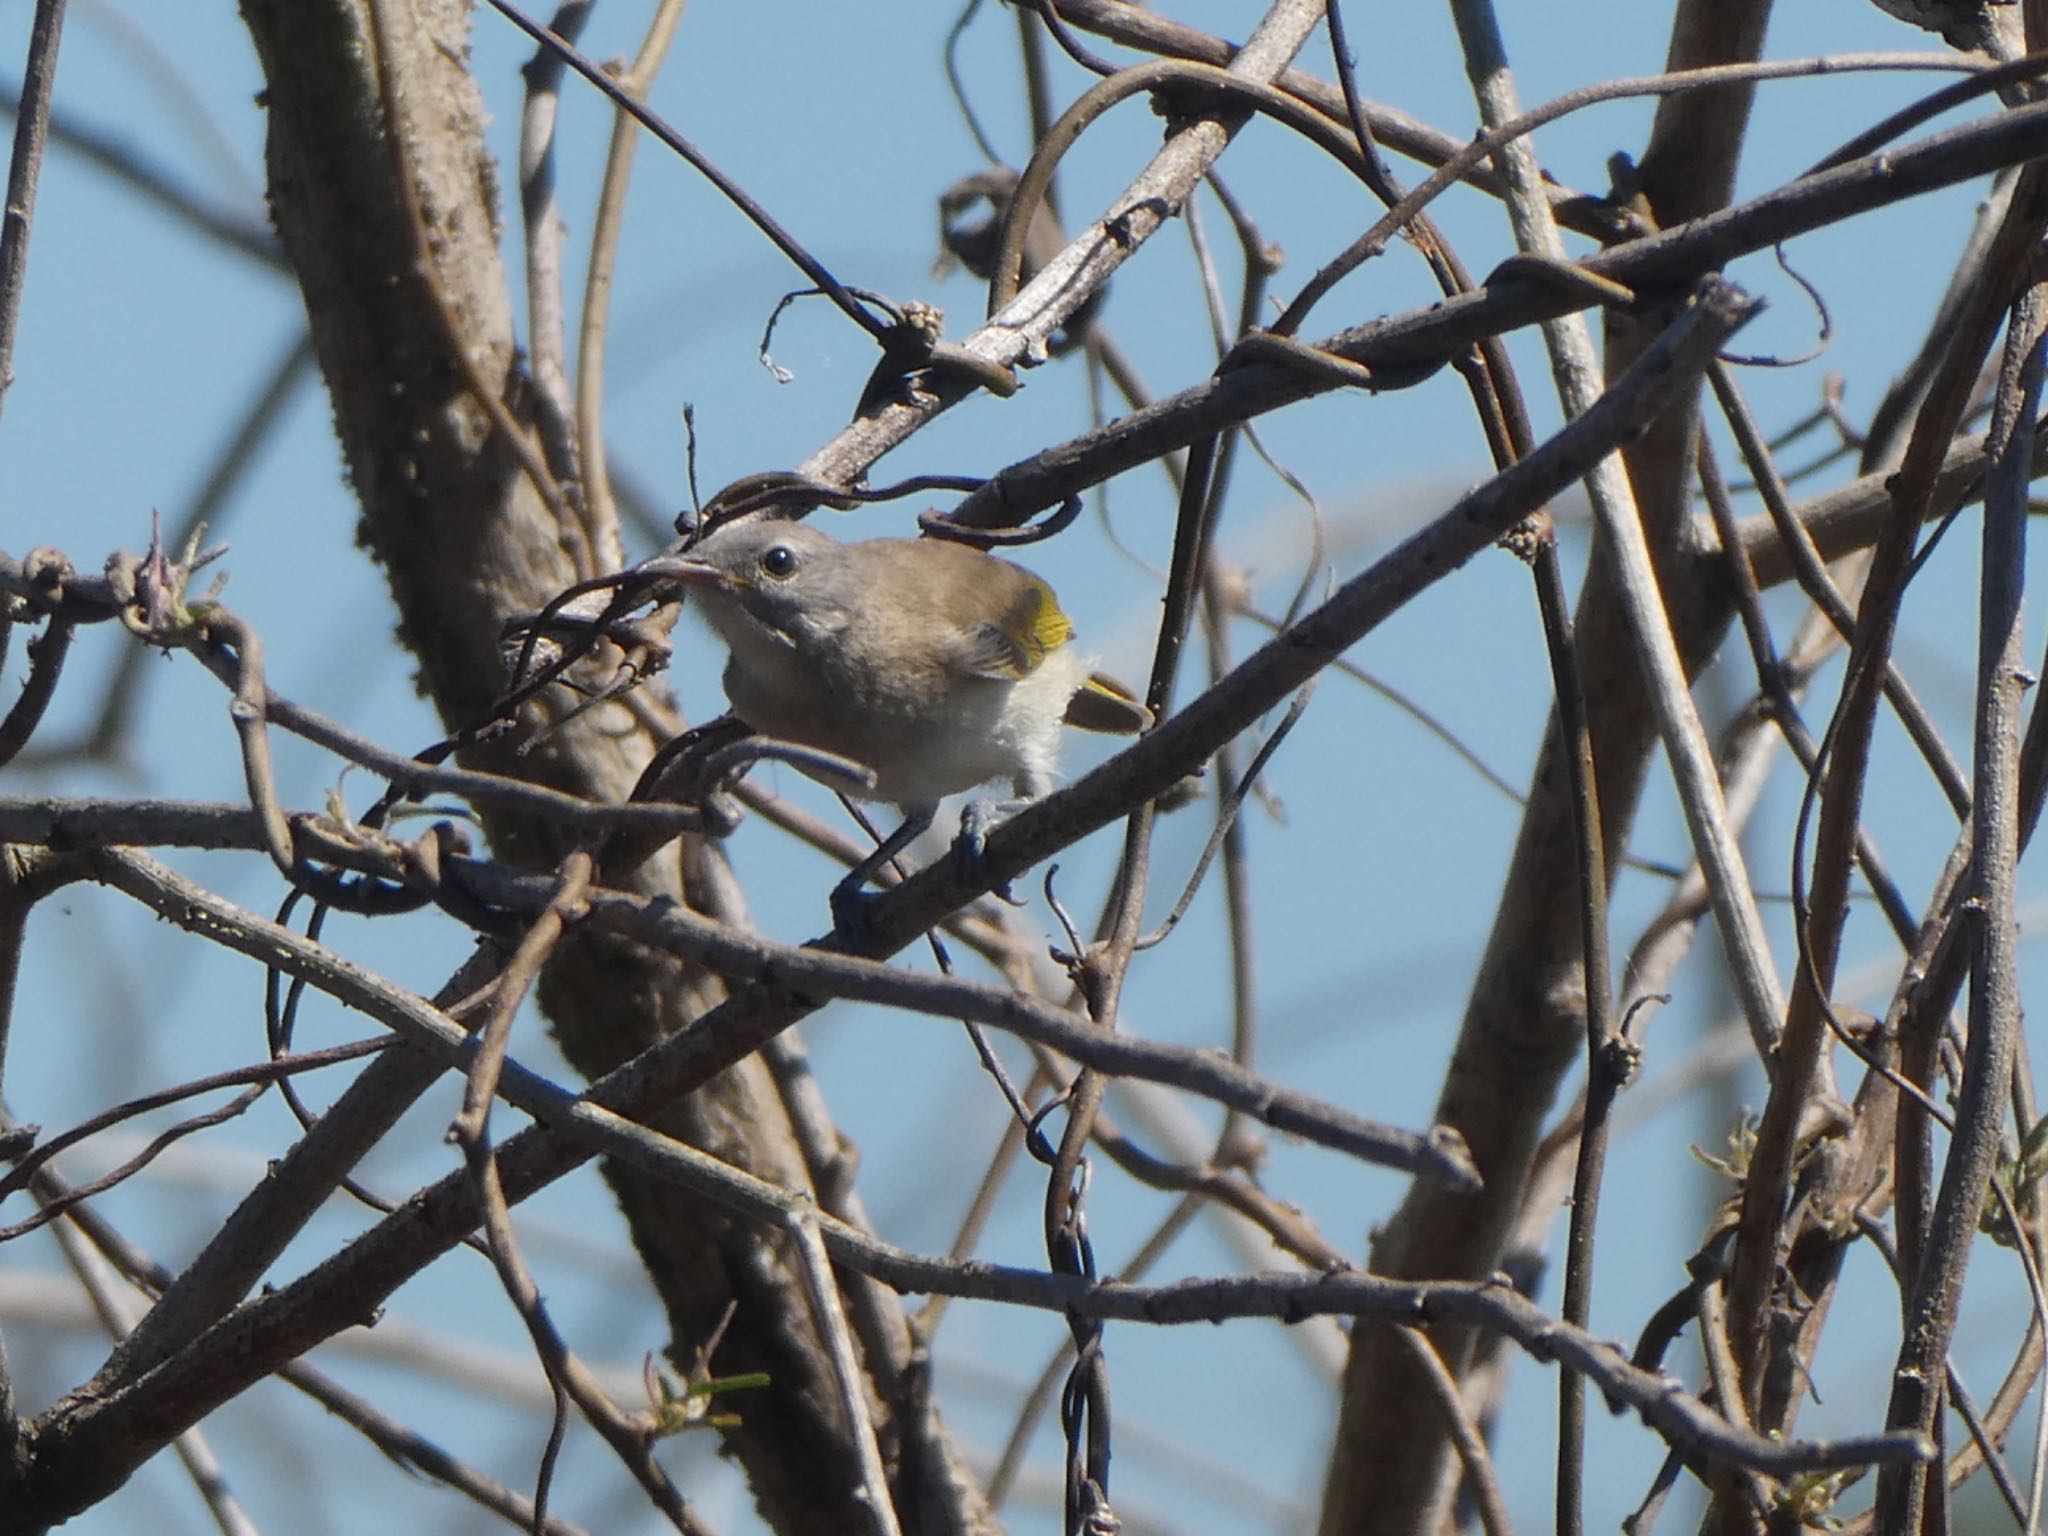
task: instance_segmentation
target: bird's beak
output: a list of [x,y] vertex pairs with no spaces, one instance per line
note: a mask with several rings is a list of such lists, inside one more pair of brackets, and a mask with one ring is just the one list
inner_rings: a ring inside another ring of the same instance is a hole
[[682,555],[657,557],[643,563],[642,570],[646,573],[687,587],[710,588],[721,588],[730,584],[725,573],[717,566]]

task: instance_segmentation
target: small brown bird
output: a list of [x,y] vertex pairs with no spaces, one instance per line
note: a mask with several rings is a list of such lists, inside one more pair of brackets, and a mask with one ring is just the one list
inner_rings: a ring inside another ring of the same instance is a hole
[[[730,650],[723,681],[732,710],[759,733],[849,758],[873,772],[872,798],[899,806],[905,822],[834,889],[833,914],[844,925],[869,877],[931,824],[942,797],[1007,779],[1021,803],[1050,792],[1062,725],[1129,735],[1150,727],[1152,713],[1127,690],[1094,672],[1070,645],[1072,625],[1045,581],[1009,561],[942,539],[881,539],[844,544],[807,524],[759,517],[718,527],[687,549],[671,570],[691,588],[701,614]],[[975,853],[994,807],[970,808],[962,846]]]

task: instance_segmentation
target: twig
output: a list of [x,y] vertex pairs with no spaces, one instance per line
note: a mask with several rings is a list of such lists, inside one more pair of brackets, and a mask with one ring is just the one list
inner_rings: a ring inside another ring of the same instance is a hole
[[1293,97],[1265,83],[1201,64],[1168,58],[1114,72],[1076,100],[1046,132],[1009,197],[992,272],[987,310],[992,321],[1012,304],[1024,279],[1025,247],[1034,219],[1045,203],[1055,167],[1082,135],[1113,106],[1138,94],[1157,93],[1195,98],[1210,94],[1276,118],[1323,149],[1363,179],[1370,174],[1355,141]]
[[[1431,1392],[1474,1499],[1482,1530],[1489,1536],[1512,1536],[1506,1503],[1482,1435],[1468,1417],[1458,1383],[1432,1340],[1420,1329],[1399,1328],[1396,1335],[1405,1342]],[[1574,1382],[1573,1392],[1582,1392],[1583,1387],[1569,1371],[1559,1373]]]
[[29,643],[31,674],[4,719],[0,719],[0,767],[13,759],[29,741],[53,696],[76,627],[68,617],[59,614],[50,619],[41,635]]
[[866,1399],[867,1390],[815,1215],[797,1211],[784,1224],[793,1245],[815,1322],[824,1340],[860,1467],[861,1485],[854,1498],[864,1527],[876,1536],[899,1536],[894,1507]]
[[[480,1203],[491,1256],[505,1289],[530,1334],[543,1365],[559,1392],[574,1402],[641,1485],[653,1503],[684,1536],[707,1535],[652,1453],[653,1437],[646,1424],[637,1423],[611,1402],[593,1375],[569,1349],[557,1331],[520,1252],[495,1160],[487,1138],[479,1136],[465,1147],[468,1176]],[[559,1406],[552,1435],[542,1460],[533,1502],[535,1523],[545,1519],[548,1489],[562,1428]]]
[[[1905,1332],[1894,1373],[1889,1422],[1927,1428],[1941,1412],[1940,1375],[1960,1302],[1963,1275],[1999,1149],[2019,1025],[2014,882],[2018,851],[2018,737],[2021,694],[2032,681],[2024,666],[2023,590],[2030,452],[2024,434],[2039,417],[2043,369],[2044,293],[2037,284],[2013,305],[1990,438],[1995,469],[1985,505],[1972,803],[1975,838],[1967,908],[1975,932],[1971,968],[1970,1022],[1956,1128],[1917,1268],[1909,1277]],[[1922,1474],[1881,1476],[1876,1507],[1881,1522],[1918,1518],[1922,1497],[1945,1498],[1945,1485]],[[2048,184],[2030,167],[2013,199],[2016,222],[2037,234],[2048,207]]]
[[[1698,449],[1698,477],[1722,548],[1733,551],[1727,567],[1736,607],[1758,677],[1757,709],[1777,725],[1805,772],[1811,775],[1819,765],[1820,753],[1800,713],[1794,690],[1796,680],[1812,675],[1812,658],[1795,670],[1780,657],[1771,638],[1754,577],[1736,539],[1732,502],[1710,441],[1703,434]],[[1901,944],[1910,951],[1918,925],[1916,918],[1890,874],[1870,832],[1857,829],[1857,860]],[[1889,662],[1888,671],[1901,693],[1887,692],[1896,699],[1903,695],[1906,710],[1919,711],[1918,701]],[[1938,757],[1947,758],[1947,749],[1937,733],[1929,738]],[[1957,808],[1959,816],[1967,816],[1967,790],[1963,788],[1964,803]],[[1931,733],[1933,725],[1921,713],[1920,721]]]
[[[1071,1339],[1061,1342],[1025,1393],[996,1463],[987,1480],[987,1495],[991,1509],[1000,1509],[1015,1486],[1030,1445],[1065,1371],[1069,1370],[1076,1360],[1076,1347]],[[1192,1198],[1178,1201],[1129,1260],[1116,1271],[1118,1280],[1129,1283],[1144,1275],[1186,1227],[1200,1205]]]
[[[1104,1331],[1098,1321],[1069,1318],[1075,1358],[1062,1397],[1062,1423],[1066,1436],[1066,1525],[1070,1532],[1101,1523],[1108,1502],[1111,1447],[1110,1395]],[[1190,448],[1178,506],[1172,556],[1145,700],[1156,719],[1167,715],[1207,553],[1214,503],[1210,497],[1218,440],[1208,437]],[[1090,1020],[1106,1039],[1115,1039],[1121,990],[1140,933],[1156,807],[1149,799],[1133,806],[1126,825],[1122,853],[1098,939],[1076,967],[1077,988]],[[1092,1276],[1096,1270],[1084,1205],[1090,1171],[1084,1159],[1105,1089],[1104,1074],[1083,1060],[1083,1069],[1067,1088],[1063,1131],[1047,1174],[1042,1220],[1048,1259],[1055,1273]]]
[[881,342],[889,328],[864,306],[815,258],[788,234],[767,212],[686,139],[625,90],[611,76],[574,49],[569,42],[537,23],[509,0],[490,0],[492,7],[541,45],[553,51],[581,76],[699,172],[764,233],[842,312]]
[[[1592,734],[1588,723],[1586,694],[1551,520],[1544,515],[1525,536],[1534,541],[1531,561],[1552,671],[1556,718],[1570,780],[1580,923],[1580,952],[1587,1039],[1587,1081],[1568,1225],[1562,1315],[1571,1324],[1584,1327],[1590,1318],[1594,1237],[1614,1099],[1633,1074],[1636,1051],[1615,1023],[1608,933],[1607,868]],[[1556,1525],[1561,1536],[1574,1536],[1583,1525],[1584,1399],[1582,1384],[1568,1374],[1561,1376]],[[1469,1470],[1471,1464],[1461,1406],[1456,1406],[1452,1438]],[[1450,1373],[1431,1348],[1431,1375]]]
[[[312,374],[313,351],[310,333],[301,330],[280,352],[273,368],[259,383],[243,416],[221,445],[191,503],[174,522],[164,542],[168,549],[179,552],[194,545],[204,528],[218,529],[219,514],[258,463],[262,449],[282,423],[302,381]],[[119,759],[133,747],[133,707],[151,656],[146,646],[126,650],[112,681],[104,689],[98,717],[81,747],[87,755]]]
[[[1227,144],[1231,133],[1217,117],[1203,115],[1180,125],[1155,157],[1106,211],[1038,271],[1001,315],[959,344],[962,350],[1004,368],[1044,356],[1054,332],[1181,206]],[[858,419],[798,466],[801,473],[835,484],[854,484],[878,458],[980,385],[960,376],[941,374],[909,398],[885,403]],[[1271,9],[1230,64],[1231,73],[1256,81],[1272,79],[1298,51],[1321,12],[1313,0],[1284,0]],[[983,520],[1000,527],[1021,518]],[[1063,494],[1039,505],[1052,506],[1066,499]]]
[[[109,1265],[81,1234],[66,1221],[54,1223],[54,1235],[66,1261],[85,1290],[108,1335],[117,1342],[133,1327],[137,1310],[130,1298],[123,1294]],[[195,1426],[180,1432],[173,1444],[198,1494],[224,1536],[258,1536],[258,1530],[234,1494],[205,1434]]]
[[1553,223],[1557,217],[1543,184],[1517,189],[1500,164],[1499,155],[1540,127],[1597,103],[1647,95],[1663,97],[1771,79],[1833,73],[1838,69],[1949,69],[1970,67],[1951,55],[1865,55],[1790,61],[1725,64],[1693,70],[1674,70],[1658,76],[1602,82],[1575,90],[1523,114],[1509,102],[1497,116],[1486,116],[1486,131],[1438,167],[1340,255],[1317,272],[1272,328],[1281,334],[1293,334],[1311,309],[1336,283],[1385,247],[1386,243],[1435,198],[1481,162],[1493,161],[1511,208],[1516,197],[1537,199]]
[[4,204],[0,212],[0,406],[13,379],[12,356],[25,287],[27,255],[40,171],[47,135],[66,0],[37,0],[27,51]]
[[[752,1007],[773,1004],[804,1010],[834,996],[906,1008],[940,1018],[968,1018],[1053,1047],[1100,1072],[1166,1083],[1241,1110],[1280,1130],[1463,1187],[1472,1176],[1454,1142],[1380,1126],[1335,1106],[1280,1086],[1208,1052],[1100,1032],[1060,1010],[1002,988],[910,972],[814,948],[792,948],[738,932],[665,903],[617,892],[592,890],[584,918],[595,930],[621,933],[757,986],[761,994],[743,1000]],[[428,1046],[448,1043],[447,1025],[410,995],[188,884],[141,855],[104,855],[106,877],[180,921],[198,921],[228,946],[266,957]],[[715,1027],[652,1047],[621,1071],[651,1087],[678,1067],[692,1075],[703,1068],[705,1050],[736,1060],[755,1044],[737,1037],[714,1044]],[[533,900],[548,882],[513,878],[495,895]],[[187,915],[172,907],[173,890],[195,906]]]
[[[95,1379],[103,1386],[143,1373],[219,1319],[240,1301],[313,1215],[335,1187],[445,1069],[440,1061],[404,1048],[382,1052],[228,1216]],[[472,994],[496,967],[497,956],[485,945],[451,979],[438,1000],[451,1007]]]
[[[1999,1449],[1995,1432],[1984,1421],[1951,1358],[1945,1362],[1945,1387],[1950,1405],[1967,1426],[1972,1445],[2017,1524],[2024,1533],[2031,1524],[2027,1503]],[[1883,1257],[1895,1282],[1900,1281],[1897,1249],[1881,1222],[1866,1212],[1857,1213],[1857,1227]],[[1961,1452],[1948,1464],[1952,1487],[1956,1485],[1955,1474],[1966,1457]],[[2037,1343],[2040,1337],[2040,1320],[2038,1313],[2029,1326],[2028,1337]]]
[[[1718,360],[1708,374],[1716,398],[1738,444],[1803,593],[1832,624],[1845,642],[1852,638],[1855,622],[1847,601],[1829,573],[1809,532],[1795,513],[1769,450],[1727,363]],[[1926,759],[1959,818],[1968,814],[1969,798],[1962,771],[1892,658],[1885,658],[1885,691],[1915,744]]]
[[490,1257],[505,1291],[529,1333],[557,1398],[550,1433],[537,1475],[533,1504],[536,1523],[544,1518],[553,1471],[563,1437],[566,1401],[573,1401],[677,1529],[692,1536],[701,1528],[651,1453],[653,1434],[615,1406],[586,1367],[571,1353],[551,1319],[517,1241],[489,1133],[489,1112],[505,1067],[505,1051],[513,1015],[582,905],[594,863],[588,852],[579,850],[566,857],[553,894],[501,973],[489,1016],[475,1036],[462,1109],[450,1127],[449,1137],[460,1146],[475,1198],[483,1213]]
[[[0,1088],[4,1088],[9,1045],[12,1040],[28,920],[36,903],[66,882],[77,872],[76,861],[67,854],[35,850],[6,848],[0,852]],[[8,841],[0,836],[0,846]]]
[[466,1148],[487,1140],[490,1108],[496,1096],[514,1015],[539,976],[540,970],[579,915],[593,875],[593,861],[588,853],[580,850],[565,858],[553,893],[497,979],[490,1008],[476,1035],[477,1047],[467,1075],[462,1108],[450,1129],[451,1137]]
[[[1580,267],[1639,293],[1666,290],[1786,238],[2048,151],[2048,104],[2018,109],[1935,135],[1904,148],[1788,184],[1761,197],[1587,257]],[[957,522],[1010,523],[1235,422],[1326,392],[1333,384],[1296,368],[1251,363],[1133,412],[1119,421],[1004,469],[953,512]],[[1585,307],[1586,295],[1559,285],[1520,280],[1489,285],[1472,294],[1349,329],[1315,343],[1316,350],[1403,375],[1450,361],[1479,339]]]
[[[555,481],[563,490],[567,516],[559,527],[579,578],[591,577],[622,564],[615,549],[609,561],[599,558],[581,502],[582,478],[566,354],[562,258],[566,232],[556,199],[555,146],[563,65],[559,55],[543,45],[525,67],[526,96],[520,124],[519,182],[526,271],[529,369],[539,443]],[[595,0],[563,0],[550,26],[555,34],[573,43],[586,23]]]
[[[263,269],[282,274],[288,269],[276,238],[260,212],[250,212],[245,204],[220,200],[179,182],[167,168],[150,162],[128,140],[55,109],[49,117],[49,140],[59,148],[74,152],[183,225]],[[17,113],[22,105],[18,91],[0,84],[0,110]]]
[[[1889,652],[1923,510],[1983,356],[1993,341],[2000,309],[2039,231],[2043,212],[2027,208],[2028,198],[2017,194],[1986,261],[1986,281],[1955,329],[1894,487],[1897,511],[1874,549],[1840,703],[1828,734],[1833,746],[1820,796],[1820,821],[1813,858],[1811,919],[1800,924],[1801,960],[1773,1088],[1763,1116],[1743,1193],[1741,1233],[1731,1270],[1729,1301],[1745,1388],[1755,1402],[1763,1374],[1767,1304],[1789,1235],[1782,1229],[1802,1125],[1825,1072],[1829,1002],[1846,913],[1846,898],[1882,674],[1879,662]],[[1914,1233],[1916,1189],[1902,1162],[1898,1192],[1902,1233]],[[1899,1135],[1911,1140],[1920,1121],[1911,1104],[1901,1106]],[[1904,1492],[1896,1480],[1885,1479],[1879,1496],[1887,1503]],[[1917,1264],[1918,1244],[1907,1242],[1908,1270]],[[2032,169],[2022,179],[2047,187]]]
[[[603,424],[604,371],[613,277],[638,134],[631,116],[616,110],[592,230],[579,329],[575,398],[578,441],[592,541],[602,569],[613,569],[624,563],[618,516],[613,497]],[[685,0],[659,0],[638,54],[619,80],[621,90],[636,97],[645,94],[665,58],[682,15]]]
[[538,1526],[541,1536],[590,1536],[583,1527],[535,1508],[533,1502],[447,1452],[440,1444],[381,1411],[373,1404],[304,1362],[295,1362],[279,1370],[278,1377],[318,1403],[396,1461],[450,1487],[530,1533]]
[[[1766,1054],[1785,1017],[1783,997],[1739,846],[1729,828],[1725,802],[1706,735],[1666,616],[1633,494],[1619,460],[1609,459],[1587,475],[1588,491],[1615,566],[1632,636],[1651,686],[1650,695],[1696,854],[1708,878],[1708,889],[1752,1036]],[[1516,116],[1514,93],[1496,23],[1487,0],[1459,0],[1454,10],[1482,111],[1489,128],[1497,129]],[[1560,261],[1565,255],[1546,201],[1539,194],[1541,176],[1525,139],[1516,138],[1500,146],[1495,162],[1509,188],[1509,207],[1521,248]],[[1544,327],[1568,416],[1584,412],[1596,397],[1601,371],[1582,318],[1571,313]]]
[[405,214],[416,272],[442,333],[438,338],[455,370],[460,374],[477,409],[485,415],[560,528],[569,527],[568,511],[561,487],[523,424],[512,415],[499,384],[488,378],[471,348],[464,344],[464,329],[435,256],[436,246],[421,207],[399,79],[401,55],[393,45],[386,9],[391,0],[368,0],[369,35],[377,54],[376,78],[383,117],[383,135],[392,163],[391,184],[397,189]]
[[[0,1199],[28,1186],[48,1160],[92,1136],[142,1114],[221,1088],[254,1085],[258,1091],[289,1075],[321,1069],[376,1053],[391,1043],[388,1035],[270,1060],[180,1083],[153,1093],[138,1095],[41,1141],[13,1161],[13,1165],[0,1180]],[[149,1164],[163,1149],[178,1139],[243,1113],[257,1094],[240,1095],[221,1110],[183,1122],[153,1139],[144,1150],[108,1174],[79,1187],[69,1200],[49,1203],[40,1218],[0,1229],[0,1242],[10,1241],[63,1212],[71,1201],[90,1198],[123,1181]]]

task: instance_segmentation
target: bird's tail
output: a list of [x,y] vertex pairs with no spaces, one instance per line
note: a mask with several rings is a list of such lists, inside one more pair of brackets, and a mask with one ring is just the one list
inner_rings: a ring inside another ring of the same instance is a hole
[[1152,711],[1121,684],[1100,674],[1091,674],[1067,704],[1063,718],[1065,723],[1082,729],[1109,734],[1137,734],[1149,729],[1154,722]]

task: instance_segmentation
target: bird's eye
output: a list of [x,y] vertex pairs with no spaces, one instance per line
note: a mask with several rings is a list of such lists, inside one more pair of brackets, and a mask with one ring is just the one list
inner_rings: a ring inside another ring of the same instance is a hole
[[796,571],[798,560],[795,551],[787,545],[773,545],[763,552],[759,560],[760,569],[768,576],[778,580],[788,579]]

